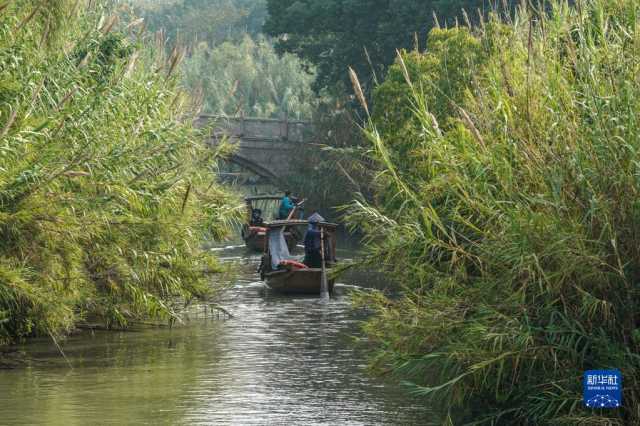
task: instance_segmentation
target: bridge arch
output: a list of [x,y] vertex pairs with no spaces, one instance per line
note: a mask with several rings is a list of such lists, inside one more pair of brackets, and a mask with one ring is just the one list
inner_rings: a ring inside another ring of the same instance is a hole
[[215,147],[224,137],[232,144],[237,145],[235,151],[227,160],[274,183],[280,182],[291,170],[291,165],[302,144],[307,144],[313,140],[313,129],[311,123],[306,121],[295,121],[272,119],[237,117],[226,117],[210,115],[201,115],[196,122],[196,126],[200,127],[211,126],[214,132],[208,143]]
[[234,154],[229,157],[229,161],[240,166],[249,171],[259,176],[268,180],[269,182],[274,183],[280,178],[272,172],[267,168],[260,165],[251,160],[236,154]]

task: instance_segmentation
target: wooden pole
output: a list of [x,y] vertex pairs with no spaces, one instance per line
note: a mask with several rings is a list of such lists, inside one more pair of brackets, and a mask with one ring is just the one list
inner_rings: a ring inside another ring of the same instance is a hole
[[326,271],[325,257],[324,248],[324,231],[321,226],[321,299],[326,300],[330,299],[329,298],[328,285]]
[[285,133],[284,137],[286,141],[287,140],[289,139],[289,128],[288,115],[288,111],[289,110],[285,111],[284,121],[285,129]]
[[302,200],[300,203],[296,204],[289,214],[286,220],[291,220],[291,219],[296,211],[297,211],[298,207],[302,205],[305,201],[306,200]]

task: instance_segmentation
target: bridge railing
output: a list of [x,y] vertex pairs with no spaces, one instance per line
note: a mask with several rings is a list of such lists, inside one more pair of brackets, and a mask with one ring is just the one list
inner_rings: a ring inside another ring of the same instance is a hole
[[248,117],[227,117],[215,115],[201,115],[198,119],[196,125],[200,127],[207,125],[212,125],[216,134],[223,135],[245,139],[274,140],[284,140],[292,142],[303,142],[309,139],[312,130],[312,126],[311,122],[297,120],[260,118]]

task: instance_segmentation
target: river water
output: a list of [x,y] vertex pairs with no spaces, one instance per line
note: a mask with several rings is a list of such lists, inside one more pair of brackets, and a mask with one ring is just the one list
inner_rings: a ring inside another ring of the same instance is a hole
[[20,359],[26,359],[26,365],[19,368],[0,370],[0,424],[109,425],[134,424],[317,425],[403,425],[426,424],[430,416],[418,401],[412,399],[402,387],[371,377],[365,370],[365,354],[352,343],[362,316],[351,309],[347,294],[353,285],[363,285],[356,275],[336,287],[336,293],[329,303],[321,304],[318,297],[285,297],[276,295],[265,289],[256,273],[259,256],[247,254],[241,245],[218,249],[218,255],[228,261],[237,262],[240,273],[233,289],[227,293],[222,303],[235,317],[225,319],[217,318],[199,308],[192,311],[178,327],[121,332],[87,332],[70,337],[62,343],[70,368],[50,340],[39,340],[17,347]]

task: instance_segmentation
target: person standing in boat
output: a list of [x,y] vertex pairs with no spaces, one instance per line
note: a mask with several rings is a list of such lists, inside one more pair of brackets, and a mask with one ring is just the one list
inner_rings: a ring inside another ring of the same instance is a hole
[[292,199],[290,191],[285,191],[285,195],[282,199],[279,208],[278,219],[283,220],[288,219],[289,215],[296,205]]
[[324,218],[317,213],[315,213],[308,218],[309,224],[304,237],[305,257],[303,263],[311,268],[322,268],[321,243],[321,231],[319,225],[319,223],[324,221]]

